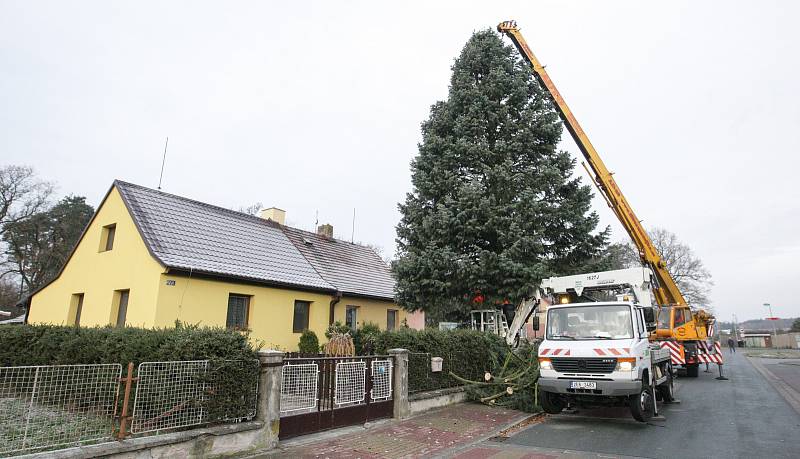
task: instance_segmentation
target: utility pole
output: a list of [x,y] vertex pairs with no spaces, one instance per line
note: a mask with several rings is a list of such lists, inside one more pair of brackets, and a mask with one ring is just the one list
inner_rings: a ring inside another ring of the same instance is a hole
[[775,323],[774,324],[776,318],[773,315],[770,303],[764,303],[763,305],[769,308],[769,316],[768,320],[769,320],[774,323],[772,327],[773,329],[773,334],[772,347],[775,348],[776,346],[777,335]]

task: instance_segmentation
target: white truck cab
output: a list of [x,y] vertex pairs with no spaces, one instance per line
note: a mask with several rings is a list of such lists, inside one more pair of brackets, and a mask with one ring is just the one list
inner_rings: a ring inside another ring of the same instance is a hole
[[[674,399],[670,353],[648,340],[649,332],[654,328],[654,312],[651,307],[623,301],[553,304],[548,307],[545,334],[538,350],[540,377],[538,383],[541,407],[548,413],[559,413],[567,404],[582,406],[613,405],[628,405],[635,420],[644,421],[656,412],[656,397],[668,403]],[[534,327],[538,328],[538,320],[534,320]]]

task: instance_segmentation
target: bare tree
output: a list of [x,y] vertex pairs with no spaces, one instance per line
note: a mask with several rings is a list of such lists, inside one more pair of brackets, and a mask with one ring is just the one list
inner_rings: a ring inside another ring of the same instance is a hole
[[258,215],[260,210],[263,209],[263,205],[261,202],[257,202],[249,206],[240,206],[236,211],[247,214],[251,215],[256,216]]
[[[648,233],[654,245],[666,263],[667,269],[679,288],[684,297],[689,304],[698,306],[702,305],[707,307],[711,301],[708,295],[710,288],[714,285],[711,274],[689,246],[679,240],[675,234],[663,228],[652,228]],[[611,244],[608,251],[613,260],[614,267],[631,267],[640,266],[640,259],[637,248],[631,243],[625,243]]]
[[[22,311],[15,306],[20,297],[20,286],[13,282],[10,278],[6,277],[7,278],[0,278],[0,310],[12,313],[11,318],[19,315]],[[8,319],[10,317],[4,317],[0,316],[0,320]]]
[[[26,166],[9,165],[0,167],[0,249],[5,250],[7,232],[14,226],[23,222],[47,208],[53,189],[53,185],[37,178],[33,169]],[[16,270],[12,268],[8,269],[8,259],[0,260],[0,279],[9,276],[14,277]]]

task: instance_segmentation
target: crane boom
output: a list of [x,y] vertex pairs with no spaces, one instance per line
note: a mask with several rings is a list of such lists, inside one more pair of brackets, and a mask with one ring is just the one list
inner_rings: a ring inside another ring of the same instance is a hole
[[535,56],[522,36],[515,21],[504,21],[498,25],[497,30],[510,38],[518,50],[531,66],[538,81],[547,90],[559,113],[562,120],[584,156],[594,174],[593,180],[622,225],[636,245],[643,263],[651,268],[659,284],[653,288],[657,303],[663,305],[685,305],[686,302],[677,285],[667,269],[666,264],[616,183],[611,172],[607,168],[544,68]]

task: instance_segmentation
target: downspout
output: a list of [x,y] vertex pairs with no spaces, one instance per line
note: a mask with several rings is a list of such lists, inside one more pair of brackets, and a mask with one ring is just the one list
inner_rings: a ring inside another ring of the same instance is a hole
[[330,300],[329,315],[329,325],[333,325],[334,321],[334,317],[335,305],[340,301],[342,297],[342,293],[338,290],[332,297],[331,302]]

